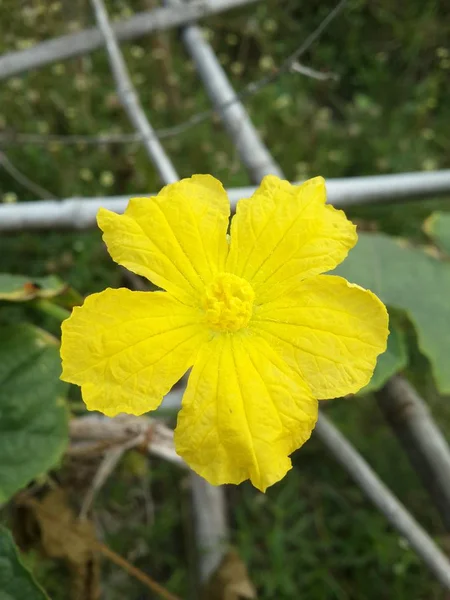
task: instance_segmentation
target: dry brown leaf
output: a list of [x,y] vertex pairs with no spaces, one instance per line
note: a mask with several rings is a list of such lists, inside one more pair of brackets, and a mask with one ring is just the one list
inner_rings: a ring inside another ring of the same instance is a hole
[[90,521],[77,519],[68,502],[67,495],[63,489],[51,491],[42,502],[27,496],[21,497],[20,504],[29,509],[38,523],[40,530],[41,543],[44,551],[49,557],[62,559],[67,562],[72,576],[72,583],[70,591],[72,600],[96,600],[100,597],[99,574],[99,565],[97,553],[101,553],[132,576],[136,578],[159,596],[168,600],[181,600],[178,596],[171,593],[148,575],[133,565],[108,547],[96,539],[94,527]]
[[250,580],[246,566],[236,551],[230,550],[223,558],[218,568],[204,589],[203,600],[231,600],[254,599],[257,597],[255,588]]
[[77,519],[68,502],[67,496],[64,490],[58,489],[48,493],[42,501],[29,500],[25,503],[32,511],[39,524],[43,550],[49,557],[61,559],[67,562],[71,575],[72,582],[71,589],[71,596],[73,600],[96,600],[100,597],[99,574],[99,560],[95,552],[96,542],[94,526],[90,521]]

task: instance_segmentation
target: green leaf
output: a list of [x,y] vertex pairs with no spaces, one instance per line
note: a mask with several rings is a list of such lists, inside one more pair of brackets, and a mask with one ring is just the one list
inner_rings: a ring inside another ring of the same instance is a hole
[[379,357],[372,379],[359,393],[361,395],[376,391],[382,387],[391,377],[406,367],[408,362],[406,342],[404,332],[397,326],[390,323],[390,333],[386,351]]
[[437,387],[442,394],[450,394],[450,370],[449,366],[450,348],[450,263],[430,256],[421,249],[411,247],[403,240],[398,240],[382,234],[359,233],[359,242],[335,273],[376,293],[386,305],[405,311],[416,329],[420,351],[430,360]]
[[63,282],[54,276],[50,276],[38,278],[33,278],[21,275],[15,275],[4,273],[0,273],[0,300],[19,302],[30,300],[37,298],[52,298],[61,294],[66,291],[68,286]]
[[440,212],[438,211],[431,214],[429,218],[424,222],[423,229],[446,254],[450,256],[450,213]]
[[68,414],[63,398],[68,386],[59,380],[60,370],[59,345],[57,341],[44,331],[28,325],[20,325],[0,328],[0,503],[5,501],[37,476],[45,472],[57,463],[67,443],[68,435]]
[[12,537],[11,533],[0,525],[0,600],[49,600],[44,592],[35,581],[30,573],[21,562],[19,554]]

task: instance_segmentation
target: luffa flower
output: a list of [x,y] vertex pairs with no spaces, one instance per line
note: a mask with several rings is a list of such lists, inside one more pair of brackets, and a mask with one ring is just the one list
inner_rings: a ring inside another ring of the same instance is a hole
[[322,274],[337,266],[357,241],[355,227],[341,212],[326,204],[325,180],[318,177],[296,187],[274,176],[267,176],[250,199],[240,200],[227,237],[230,210],[228,198],[220,182],[208,175],[197,175],[166,187],[154,198],[133,198],[123,216],[100,208],[97,220],[112,259],[166,291],[143,292],[112,288],[88,297],[62,325],[63,379],[82,386],[82,396],[88,408],[113,416],[122,412],[138,415],[157,408],[165,394],[188,369],[192,368],[175,432],[176,450],[194,470],[213,484],[239,483],[248,478],[261,491],[282,478],[291,467],[289,455],[309,438],[317,419],[319,400],[355,393],[371,379],[377,356],[386,349],[388,317],[383,303],[373,294],[337,276]]

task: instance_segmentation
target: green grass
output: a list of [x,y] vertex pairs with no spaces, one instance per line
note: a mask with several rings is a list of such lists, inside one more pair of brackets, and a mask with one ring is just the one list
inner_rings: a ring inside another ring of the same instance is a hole
[[[450,70],[448,5],[443,1],[349,0],[346,10],[302,60],[307,66],[339,74],[339,81],[319,82],[288,72],[245,103],[262,136],[289,178],[302,178],[318,174],[328,177],[450,168],[448,81]],[[309,600],[444,599],[444,595],[427,570],[314,438],[294,458],[294,470],[263,496],[247,485],[228,489],[233,540],[242,553],[262,600],[304,598]],[[185,599],[190,594],[188,507],[185,477],[168,465],[154,460],[149,469],[133,456],[127,458],[101,494],[96,509],[108,544]],[[104,51],[85,56],[4,81],[0,91],[0,130],[35,133],[84,134],[132,132],[116,96]],[[294,0],[273,0],[204,21],[205,31],[237,89],[266,74],[300,44],[334,5],[330,0],[299,3]],[[65,147],[54,144],[48,147],[14,146],[1,148],[20,170],[58,197],[132,194],[156,191],[161,184],[145,153],[137,144],[102,147],[83,146]],[[40,275],[56,272],[84,294],[121,284],[121,274],[104,251],[99,232],[47,232],[0,236],[0,270]],[[210,106],[175,31],[122,45],[130,71],[155,128],[169,127]],[[327,408],[334,419],[405,504],[438,540],[444,535],[440,521],[398,445],[381,418],[372,397],[330,403]],[[90,25],[93,21],[88,1],[58,2],[2,0],[0,8],[0,52],[26,47],[34,42]],[[182,177],[195,172],[212,172],[229,187],[250,183],[229,139],[215,120],[202,123],[179,136],[162,142]],[[392,234],[422,239],[420,223],[437,206],[446,206],[445,201],[426,202],[406,206],[354,209],[348,215]],[[434,391],[426,361],[418,356],[412,335],[413,377],[427,397],[446,432],[450,432],[450,408]],[[104,598],[134,600],[151,597],[140,584],[103,563]],[[67,573],[58,565],[32,555],[36,573],[55,600],[65,600]],[[5,172],[0,170],[0,202],[35,199]],[[108,1],[113,17],[126,16],[149,5],[144,0]],[[18,307],[0,307],[0,321],[41,318]],[[70,477],[64,469],[57,477]]]

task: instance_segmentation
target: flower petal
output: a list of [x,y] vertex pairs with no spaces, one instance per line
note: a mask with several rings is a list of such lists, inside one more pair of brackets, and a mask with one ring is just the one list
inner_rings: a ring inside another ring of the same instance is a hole
[[317,418],[317,403],[306,384],[276,353],[264,340],[248,333],[218,335],[201,349],[189,379],[175,431],[175,443],[177,452],[187,461],[191,468],[213,484],[238,483],[249,478],[256,487],[262,491],[283,477],[291,467],[289,455],[309,438]]
[[270,300],[293,288],[303,279],[335,268],[346,256],[357,240],[355,226],[346,218],[344,213],[325,204],[326,196],[325,181],[319,176],[299,186],[295,186],[275,176],[268,176],[263,179],[260,187],[251,198],[238,201],[236,214],[232,219],[230,251],[227,262],[227,270],[249,281],[254,289],[257,304]]
[[149,198],[132,198],[123,216],[100,208],[97,221],[104,233],[103,238],[113,259],[130,270],[147,278],[183,302],[190,304],[196,304],[205,284],[210,282],[216,272],[223,270],[228,249],[226,237],[230,208],[226,193],[221,183],[210,175],[195,175],[190,178],[165,186],[157,196]]
[[125,289],[108,289],[100,293],[87,297],[83,305],[74,309],[70,318],[63,322],[61,353],[63,364],[62,379],[82,386],[82,396],[89,410],[98,410],[109,416],[124,412],[138,415],[158,407],[163,397],[192,364],[200,345],[211,337],[207,329],[199,325],[199,311],[180,303],[166,292],[135,292]]
[[285,360],[306,380],[315,396],[322,400],[355,393],[370,381],[379,354],[385,351],[388,332],[388,313],[382,302],[372,293],[337,276],[321,275],[302,281],[293,292],[257,308],[252,321],[252,328],[277,349]]

